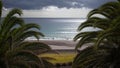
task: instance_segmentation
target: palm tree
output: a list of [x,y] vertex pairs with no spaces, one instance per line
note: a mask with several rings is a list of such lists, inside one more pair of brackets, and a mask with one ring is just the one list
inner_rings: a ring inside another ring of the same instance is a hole
[[[19,9],[14,9],[9,12],[6,17],[1,20],[2,10],[2,1],[0,1],[0,68],[48,68],[49,65],[49,68],[53,67],[51,63],[47,61],[48,59],[49,58],[39,57],[34,53],[37,51],[39,51],[40,54],[50,51],[51,51],[51,48],[47,45],[43,43],[39,42],[33,42],[25,41],[26,38],[31,37],[36,37],[34,38],[39,39],[39,37],[44,36],[43,34],[39,32],[32,29],[33,28],[40,30],[38,29],[40,29],[39,25],[33,23],[27,24],[25,23],[23,19],[18,17],[17,15],[16,17],[16,14],[20,16],[22,15],[22,11]],[[48,66],[45,65],[47,64]]]
[[[98,8],[91,11],[88,15],[88,19],[78,27],[79,32],[80,31],[85,28],[88,27],[98,28],[100,30],[96,31],[82,32],[75,36],[74,40],[76,41],[77,39],[81,38],[76,46],[76,50],[78,50],[78,49],[86,44],[92,43],[92,45],[87,47],[87,48],[81,51],[80,52],[75,58],[73,62],[73,68],[120,68],[120,37],[120,12],[119,14],[120,10],[120,1],[115,1],[117,2],[109,2],[103,5]],[[98,14],[102,16],[104,17],[96,16],[96,14]]]

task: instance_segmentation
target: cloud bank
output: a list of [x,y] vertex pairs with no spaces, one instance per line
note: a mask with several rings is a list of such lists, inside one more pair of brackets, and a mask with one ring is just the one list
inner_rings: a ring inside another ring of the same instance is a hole
[[[91,10],[93,9],[83,7],[81,8],[69,8],[63,7],[65,8],[59,8],[56,6],[48,6],[41,9],[33,10],[23,10],[23,14],[22,17],[29,18],[33,18],[31,17],[36,18],[40,18],[38,17],[45,18],[86,18],[87,15],[90,10]],[[3,10],[3,15],[4,13],[3,17],[4,16],[11,10],[9,9],[7,9],[3,8],[6,10]]]
[[3,0],[4,6],[7,8],[14,8],[29,9],[42,9],[43,7],[52,6],[50,5],[57,6],[59,8],[65,8],[63,7],[70,8],[80,8],[84,7],[91,8],[95,8],[107,2],[114,1],[118,1],[116,0]]
[[94,9],[107,2],[114,1],[118,1],[116,0],[3,0],[4,5],[3,10],[3,17],[9,12],[11,8],[19,8],[23,10],[23,16],[21,17],[31,17],[40,18],[38,17],[47,18],[86,18],[86,16],[90,10],[91,11],[93,9]]

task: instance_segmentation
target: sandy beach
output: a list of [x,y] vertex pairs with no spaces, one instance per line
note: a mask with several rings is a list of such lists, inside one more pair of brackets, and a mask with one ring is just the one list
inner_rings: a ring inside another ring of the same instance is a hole
[[75,42],[72,40],[40,40],[40,42],[47,43],[45,44],[52,45],[63,46],[74,47],[75,46],[77,42]]
[[[72,40],[38,40],[40,41],[32,40],[26,40],[29,41],[36,42],[40,42],[44,43],[48,45],[54,50],[59,51],[64,51],[62,52],[66,51],[70,52],[75,51],[75,47],[77,43],[77,40],[76,42]],[[81,50],[82,50],[88,46],[91,45],[90,43],[88,44],[85,45],[87,46],[82,46],[82,47],[78,49]]]
[[[53,50],[74,50],[75,46],[75,45],[78,43],[73,41],[73,40],[39,40],[39,42],[42,42],[49,45]],[[36,41],[34,40],[28,40],[31,41]]]
[[[40,41],[32,40],[27,40],[29,41],[36,42],[40,42],[44,43],[48,45],[54,50],[58,50],[62,51],[60,50],[65,51],[73,51],[74,50],[77,43],[77,40],[76,42],[72,40],[38,40]],[[85,44],[85,46],[83,46],[80,48],[78,49],[81,50],[82,50],[88,46],[91,45],[90,42],[89,44]]]

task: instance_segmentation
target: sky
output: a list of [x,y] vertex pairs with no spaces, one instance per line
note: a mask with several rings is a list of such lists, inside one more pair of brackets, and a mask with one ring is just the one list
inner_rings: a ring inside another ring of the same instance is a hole
[[115,0],[3,0],[3,6],[4,4],[3,11],[3,18],[11,9],[15,8],[19,8],[22,9],[23,13],[22,17],[29,18],[86,18],[87,15],[91,10],[96,8],[106,3],[106,2],[117,1]]

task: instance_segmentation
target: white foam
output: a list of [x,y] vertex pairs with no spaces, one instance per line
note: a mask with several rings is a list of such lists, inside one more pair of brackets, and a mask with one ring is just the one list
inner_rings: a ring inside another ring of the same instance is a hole
[[55,22],[59,22],[57,21],[62,22],[83,22],[87,19],[66,19],[62,20],[52,20]]
[[[74,40],[71,38],[65,38],[53,37],[43,37],[38,40]],[[30,37],[26,39],[24,40],[37,40],[37,39],[33,37]]]

